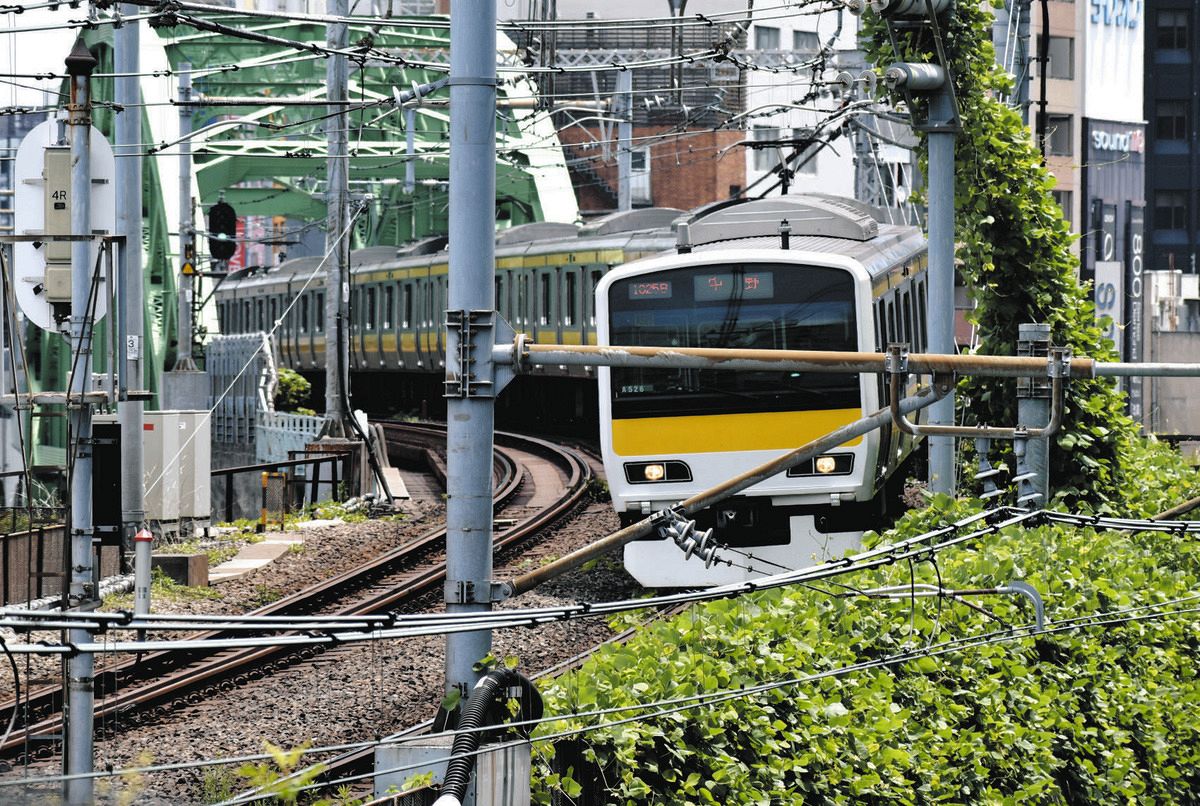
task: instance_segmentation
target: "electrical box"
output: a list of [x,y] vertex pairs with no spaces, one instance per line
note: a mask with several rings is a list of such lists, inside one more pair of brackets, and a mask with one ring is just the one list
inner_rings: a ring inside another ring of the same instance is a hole
[[102,545],[120,546],[122,541],[122,516],[121,427],[114,415],[93,418],[93,463],[92,468],[93,528]]
[[[43,177],[45,184],[43,233],[49,235],[71,235],[71,153],[68,147],[54,146],[45,149]],[[47,301],[51,303],[71,303],[72,269],[71,265],[73,244],[69,241],[51,241],[43,242],[42,248],[46,263],[43,292]]]
[[197,520],[208,520],[211,514],[211,459],[210,418],[207,411],[178,411],[179,445],[179,517]]
[[[71,179],[71,153],[69,147],[53,146],[45,148],[43,177],[46,190],[44,199],[45,207],[43,233],[50,235],[71,235],[71,206],[70,201]],[[72,244],[68,241],[51,241],[44,244],[42,248],[47,262],[61,262],[70,263],[72,256]]]
[[179,453],[181,429],[179,413],[171,411],[145,411],[144,416],[143,435],[144,465],[144,508],[148,519],[152,521],[177,521],[180,516],[180,490]]

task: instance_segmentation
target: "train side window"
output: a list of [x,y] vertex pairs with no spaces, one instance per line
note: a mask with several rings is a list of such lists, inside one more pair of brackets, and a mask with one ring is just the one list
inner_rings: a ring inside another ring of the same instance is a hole
[[530,318],[528,306],[529,304],[529,273],[523,272],[519,277],[517,289],[517,304],[516,319],[523,327],[527,327],[529,323]]
[[908,288],[902,291],[901,303],[904,331],[904,340],[909,343],[910,349],[916,349],[913,326],[912,303],[912,296]]
[[547,325],[551,324],[553,315],[552,308],[552,274],[549,272],[544,272],[539,275],[539,324],[543,325]]
[[245,332],[253,332],[253,324],[251,314],[251,305],[249,301],[243,301],[241,308],[242,308],[242,320],[245,324]]
[[302,333],[307,332],[309,328],[309,315],[310,299],[309,295],[305,294],[300,299],[298,321],[298,331]]
[[385,330],[391,330],[395,322],[395,284],[390,284],[384,287],[384,292],[382,316],[382,328]]
[[272,331],[276,327],[276,323],[279,318],[279,313],[278,308],[279,302],[278,298],[272,298],[269,303],[270,311],[270,316],[269,327]]
[[875,300],[875,305],[870,307],[875,314],[875,350],[879,353],[887,349],[887,337],[883,330],[883,300]]
[[898,336],[894,295],[889,295],[885,302],[886,307],[887,319],[886,326],[887,340],[888,344],[898,341]]
[[413,319],[413,289],[411,283],[405,283],[402,289],[401,327],[406,329],[411,327]]
[[588,323],[591,327],[596,327],[596,315],[595,294],[597,286],[604,273],[604,269],[594,269],[589,272],[589,280],[585,302],[585,307],[587,311]]
[[365,329],[369,331],[375,330],[377,322],[377,313],[376,309],[377,301],[377,289],[369,286],[366,290],[366,300],[364,313],[365,325]]
[[260,299],[255,301],[254,310],[254,316],[255,328],[258,332],[264,330],[264,301]]
[[563,313],[562,322],[564,326],[572,327],[576,325],[578,314],[578,273],[574,270],[568,270],[565,275],[565,309]]
[[916,284],[916,311],[918,327],[917,336],[917,340],[920,352],[926,352],[928,343],[926,286],[923,276]]
[[314,313],[314,323],[312,328],[315,333],[323,333],[325,325],[325,297],[324,292],[318,292],[316,296],[316,303]]

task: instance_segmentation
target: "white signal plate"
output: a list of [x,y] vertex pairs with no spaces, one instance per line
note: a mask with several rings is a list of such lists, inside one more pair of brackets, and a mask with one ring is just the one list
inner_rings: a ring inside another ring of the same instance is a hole
[[[46,182],[43,178],[44,150],[58,143],[60,123],[57,119],[41,123],[27,134],[18,148],[14,168],[14,235],[44,234]],[[45,282],[46,262],[43,250],[30,242],[16,242],[13,249],[14,288],[18,304],[26,316],[41,328],[55,332],[66,332],[69,323],[55,323],[51,305],[40,290]],[[91,127],[90,154],[92,179],[90,205],[91,233],[115,234],[116,218],[114,176],[115,162],[112,147],[101,133]],[[102,265],[95,310],[95,321],[106,314],[108,290]],[[100,244],[95,242],[91,245],[90,268],[95,268]]]

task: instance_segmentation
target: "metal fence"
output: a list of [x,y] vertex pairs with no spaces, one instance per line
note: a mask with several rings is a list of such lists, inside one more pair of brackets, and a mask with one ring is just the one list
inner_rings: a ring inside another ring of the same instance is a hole
[[[62,583],[65,573],[65,531],[60,523],[51,525],[41,524],[31,528],[0,535],[0,593],[4,606],[62,594]],[[104,546],[99,548],[99,577],[106,577],[120,573],[123,558],[120,546]],[[10,518],[9,513],[3,512],[0,521]]]
[[352,469],[352,452],[308,451],[290,451],[291,456],[300,455],[288,460],[220,469],[212,472],[213,514],[226,523],[241,519],[261,520],[264,506],[263,473],[280,473],[284,475],[281,507],[287,511],[296,511],[307,503],[312,504],[325,500],[341,500],[346,487],[344,483]]

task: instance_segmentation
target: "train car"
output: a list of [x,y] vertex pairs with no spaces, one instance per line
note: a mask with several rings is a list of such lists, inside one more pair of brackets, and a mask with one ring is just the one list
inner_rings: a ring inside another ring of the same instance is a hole
[[[403,408],[428,416],[442,415],[448,263],[445,238],[434,238],[404,247],[371,247],[350,253],[351,283],[348,326],[349,368],[354,405],[374,413],[391,413]],[[548,222],[528,224],[500,232],[497,237],[495,290],[498,312],[517,330],[536,343],[595,344],[596,338],[595,286],[612,267],[672,248],[674,241],[669,224],[684,212],[669,208],[649,208],[614,214],[580,226]],[[325,269],[319,257],[300,257],[274,267],[245,270],[228,277],[216,293],[219,330],[227,334],[273,331],[278,365],[298,370],[314,383],[314,398],[320,401],[324,383],[325,320]],[[498,416],[505,425],[576,431],[596,428],[594,372],[590,368],[538,367],[531,377],[518,377],[498,401]]]
[[[893,342],[908,342],[914,352],[926,349],[926,243],[918,228],[885,224],[857,202],[822,196],[793,196],[716,205],[681,223],[679,248],[665,255],[633,262],[606,274],[596,287],[599,344],[723,348],[876,351]],[[602,454],[614,506],[624,523],[641,519],[815,439],[886,404],[882,379],[868,375],[686,369],[601,368],[598,372]],[[625,546],[625,567],[640,583],[652,587],[694,587],[737,582],[835,557],[858,545],[863,529],[878,525],[888,483],[915,447],[911,439],[890,428],[847,443],[809,463],[762,482],[696,518],[699,529],[712,528],[731,565],[687,557],[672,541],[656,538],[636,541]]]

